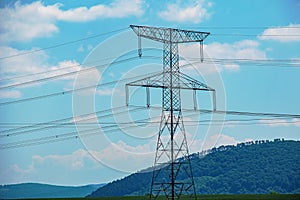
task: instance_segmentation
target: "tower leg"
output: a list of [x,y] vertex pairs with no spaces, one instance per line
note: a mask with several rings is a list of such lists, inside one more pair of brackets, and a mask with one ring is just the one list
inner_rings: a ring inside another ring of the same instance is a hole
[[174,137],[172,142],[170,137],[171,127],[171,118],[170,112],[163,111],[162,113],[159,133],[158,135],[155,159],[152,178],[150,195],[150,199],[156,199],[160,195],[166,196],[166,199],[179,199],[182,194],[190,196],[190,199],[196,199],[195,189],[188,147],[186,135],[184,127],[183,122],[181,111],[177,112],[173,116],[173,125]]

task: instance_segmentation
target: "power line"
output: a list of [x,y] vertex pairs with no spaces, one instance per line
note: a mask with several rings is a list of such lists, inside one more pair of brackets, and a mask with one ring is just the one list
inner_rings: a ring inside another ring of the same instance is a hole
[[[0,82],[9,81],[16,79],[30,77],[43,74],[50,74],[57,71],[60,71],[77,67],[91,66],[92,64],[97,63],[101,61],[110,60],[114,60],[118,59],[120,57],[116,56],[114,57],[109,57],[105,58],[97,59],[91,62],[87,62],[83,63],[74,64],[61,68],[49,70],[42,71],[34,73],[25,74],[25,75],[16,76],[4,77],[0,77]],[[156,50],[155,48],[148,48],[143,51],[147,51]],[[127,56],[134,53],[135,55],[136,53],[135,51],[131,51],[126,54]],[[144,56],[144,58],[148,58],[153,57],[155,56]],[[92,66],[98,68],[102,66],[100,65],[96,65],[98,66]],[[111,64],[111,62],[109,63],[102,64],[102,65],[106,65]],[[66,73],[64,73],[60,75],[66,75]],[[74,71],[74,73],[78,72],[79,71]],[[113,61],[115,62],[117,61]]]
[[[255,65],[259,64],[260,66],[270,62],[271,66],[277,65],[282,66],[289,66],[293,67],[298,66],[300,65],[300,60],[298,59],[260,59],[238,58],[232,58],[234,59],[226,58],[206,58],[205,60],[204,58],[205,63],[217,63],[230,62],[227,64],[234,64],[231,62],[240,62],[240,64],[246,64],[248,61],[248,64]],[[74,74],[79,72],[79,69],[74,71],[65,73],[47,77],[43,78],[15,84],[2,86],[0,89],[7,89],[36,83],[54,79],[62,78],[62,77],[74,75]],[[136,59],[137,58],[139,58],[135,56],[134,57],[128,58],[121,60],[115,61],[111,63],[107,63],[87,68],[82,68],[80,71],[81,72],[89,71],[98,68],[107,66],[108,64],[115,65],[113,64],[118,64]],[[46,73],[52,73],[56,71],[58,71],[69,68],[70,66],[64,68],[52,70],[25,75],[8,78],[1,79],[0,81],[16,79],[17,78],[22,78],[30,76],[34,76]],[[144,56],[144,58],[158,58],[160,57],[154,56]],[[76,64],[78,65],[72,65],[71,67],[81,66],[81,64]],[[188,58],[195,60],[199,60],[199,58]],[[108,59],[109,58],[107,58],[99,60],[100,61]],[[93,63],[89,63],[87,64],[91,64]],[[97,62],[99,61],[94,61]]]
[[122,28],[107,32],[94,35],[87,37],[82,38],[77,40],[70,41],[46,47],[34,50],[25,52],[23,53],[16,54],[8,56],[0,57],[0,60],[12,58],[25,55],[31,54],[45,50],[51,49],[63,46],[72,44],[83,41],[99,37],[110,34],[115,33],[128,29],[128,27],[124,28]]
[[[1,57],[0,56],[0,60],[12,58],[25,55],[31,54],[45,50],[51,49],[63,46],[68,45],[87,40],[115,33],[128,29],[128,27],[124,28],[122,28],[103,33],[98,34],[87,37],[81,38],[76,40],[65,42],[50,46],[34,50],[7,56]],[[195,27],[193,28],[208,29],[257,29],[267,29],[271,28],[282,29],[299,29],[300,27],[298,26],[293,26],[291,27]],[[212,35],[217,36],[258,36],[260,35],[248,34],[239,34],[231,33],[227,34],[221,33],[211,33]],[[277,34],[275,35],[264,35],[262,36],[271,37],[278,36],[291,37],[300,36],[300,35],[289,35]]]
[[[296,121],[271,121],[279,118],[282,120],[291,118],[291,116],[296,117],[292,114],[270,113],[259,113],[247,112],[227,111],[227,113],[247,116],[256,114],[259,116],[277,116],[276,118],[262,119],[254,118],[256,119],[241,119],[219,120],[192,120],[184,121],[187,123],[186,126],[206,125],[236,125],[240,126],[251,125],[266,125],[289,124],[296,124],[300,122]],[[80,135],[80,137],[86,137],[94,135],[99,133],[99,128],[91,128],[93,129],[88,129],[79,135],[77,131],[57,135],[47,136],[14,142],[3,144],[0,145],[0,149],[7,149],[24,147],[43,144],[63,141],[73,139],[78,139]],[[122,126],[122,130],[134,128],[137,128],[136,123],[143,125],[156,124],[161,122],[157,121],[144,121],[151,119],[149,118],[143,119],[130,122],[122,123],[122,125],[130,125],[128,126]],[[111,133],[115,132],[120,131],[119,123],[109,123],[105,126],[101,126],[101,129],[107,133]],[[206,110],[201,110],[201,112],[209,112]],[[221,113],[219,110],[215,113]],[[139,108],[144,109],[144,106]],[[52,125],[52,122],[47,123]],[[212,111],[208,113],[212,113],[215,111]],[[191,115],[187,115],[188,118]],[[300,117],[300,115],[296,116]],[[281,117],[285,116],[285,118]],[[265,121],[258,121],[263,120]]]
[[[295,66],[300,65],[300,60],[298,59],[262,59],[242,58],[204,58],[204,62],[208,63],[227,62],[231,63],[232,62],[242,62],[239,64],[249,64],[254,65],[258,63],[260,65],[271,64],[271,66],[274,66],[274,64],[283,65],[288,65]],[[71,68],[82,66],[88,66],[92,64],[97,62],[115,58],[116,57],[109,57],[111,58],[106,58],[100,59],[96,61],[88,63],[84,63],[72,65],[65,67],[57,69],[44,71],[40,72],[34,73],[18,76],[9,77],[0,79],[1,83],[3,81],[8,81],[21,78],[30,77],[43,74],[47,74]],[[199,58],[185,57],[184,56],[185,59],[194,60],[199,60]],[[69,75],[65,73],[60,75],[64,76],[62,75],[66,75],[68,76]],[[98,68],[102,66],[94,66]],[[74,73],[78,72],[79,71],[74,71]],[[162,57],[158,57],[156,58],[160,58]],[[147,55],[146,58],[148,57]],[[107,62],[106,65],[108,64]]]
[[[90,89],[93,89],[109,85],[118,83],[119,82],[127,81],[130,80],[141,77],[143,77],[146,75],[140,75],[138,76],[127,78],[120,80],[113,81],[90,86],[79,88],[68,90],[63,91],[61,92],[51,93],[49,94],[32,97],[22,99],[11,101],[4,102],[0,103],[0,106],[3,106],[13,104],[26,102],[36,100],[53,97],[57,96],[70,94],[74,92],[82,91]],[[151,74],[154,75],[159,73],[155,72],[154,73],[150,73],[147,75]]]
[[[291,119],[291,117],[276,117],[274,118],[262,118],[240,119],[218,120],[213,120],[209,119],[205,120],[184,120],[184,122],[190,123],[194,123],[201,122],[199,123],[208,122],[212,122],[208,124],[234,122],[252,122],[264,120],[268,124],[273,124],[273,123],[277,124],[284,123],[300,123],[300,122],[296,121],[272,121],[275,120],[284,120]],[[104,122],[100,121],[96,123],[97,122],[77,123],[72,122],[60,123],[45,123],[37,125],[34,126],[38,127],[42,127],[51,125],[55,125],[55,128],[74,128],[74,126],[79,127],[95,127],[91,125],[126,125],[134,123],[137,124],[141,123],[145,123],[147,122],[139,120],[137,121],[113,122]],[[3,122],[5,123],[0,123],[0,127],[17,127],[23,129],[27,128],[26,127],[26,126],[35,124],[36,123],[31,123],[9,122],[7,123]],[[151,123],[155,124],[161,122],[159,121],[149,121],[146,123],[153,124]],[[197,115],[195,114],[192,114],[188,115],[183,116],[185,117],[191,117]],[[145,120],[149,120],[152,118],[146,118],[148,119],[143,119]],[[260,122],[260,124],[264,124],[265,122]],[[6,137],[11,136],[9,135],[5,135]],[[121,113],[117,113],[117,115],[119,114],[123,114]],[[94,118],[90,118],[92,119],[96,118],[95,116]],[[269,123],[266,121],[270,121],[270,123]],[[90,119],[85,119],[88,120]]]
[[31,73],[23,75],[17,76],[12,76],[3,78],[0,78],[0,82],[9,81],[16,79],[24,78],[29,77],[30,77],[43,74],[50,74],[54,72],[60,71],[73,68],[75,67],[79,67],[88,66],[94,63],[98,63],[99,61],[103,61],[112,59],[116,59],[116,57],[111,57],[109,58],[98,59],[95,61],[86,63],[82,63],[70,65],[62,68],[55,69],[42,71],[34,73]]
[[[32,97],[17,100],[4,102],[0,103],[0,107],[1,106],[12,104],[25,102],[35,100],[52,97],[56,96],[69,94],[76,91],[80,91],[98,87],[112,84],[116,83],[120,81],[130,80],[131,78],[129,79],[125,79],[101,84],[90,86],[82,88],[78,88],[73,90],[69,90],[43,95]],[[300,65],[300,60],[296,59],[290,59],[292,60],[286,59],[245,59],[247,58],[241,59],[229,59],[221,58],[223,59],[218,58],[214,58],[210,59],[204,59],[204,63],[211,63],[210,60],[214,60],[214,62],[222,63],[217,61],[222,60],[230,62],[237,60],[238,61],[248,61],[267,62],[271,62],[269,63],[276,62],[280,62],[277,66],[285,62],[291,61],[290,66],[293,67]],[[180,67],[184,67],[199,63],[202,61],[195,61],[197,62],[188,63],[180,66]],[[142,56],[145,58],[155,59],[156,58],[160,58],[162,57],[152,56]],[[199,58],[188,58],[190,59],[199,60]],[[134,78],[143,77],[141,76],[135,76],[137,77],[132,77]],[[43,80],[34,80],[38,82]],[[234,63],[230,63],[228,64],[232,64]],[[274,64],[270,66],[274,66]],[[89,68],[86,70],[90,70]],[[100,64],[99,66],[96,67],[100,67]],[[287,64],[289,63],[284,63]]]
[[262,29],[300,29],[300,26],[279,27],[271,26],[185,26],[186,28],[199,29],[212,29],[235,30],[241,30],[245,29],[248,30],[255,29],[253,30]]
[[300,37],[300,35],[290,34],[291,35],[275,34],[248,34],[232,33],[211,33],[212,36],[234,36],[249,37],[261,37],[259,36],[268,37]]
[[[78,135],[78,131],[57,135],[49,136],[20,141],[3,144],[0,145],[0,149],[16,148],[20,147],[29,146],[35,145],[48,143],[57,142],[65,140],[76,139],[80,136],[81,137],[85,137],[97,134],[99,134],[99,128],[92,128],[94,129],[90,129],[83,131],[85,132]],[[113,128],[114,129],[105,130],[110,133],[116,132],[121,130],[119,127],[115,125],[108,125],[100,128],[103,129]],[[122,129],[126,129],[135,128],[138,126],[134,125],[130,125],[132,126],[122,127]],[[142,121],[139,123],[145,124],[148,122],[142,122]]]
[[[20,127],[11,129],[4,130],[0,132],[0,137],[7,137],[30,133],[38,131],[56,128],[60,128],[60,126],[62,126],[70,124],[70,121],[74,121],[74,117],[69,117],[67,118],[61,119],[48,122],[34,124],[29,126]],[[80,119],[76,120],[76,123],[101,118],[105,118],[112,117],[112,116],[126,113],[128,110],[116,112],[112,114],[110,113],[102,115],[108,111],[112,111],[112,109],[106,109],[108,110],[104,110],[98,111],[94,113],[90,113],[78,116],[74,116]],[[130,112],[135,112],[140,110],[144,108],[140,107],[137,107],[135,108],[130,110]],[[126,107],[124,106],[115,109],[113,110],[118,110]],[[97,116],[98,114],[102,114],[101,116]],[[68,122],[63,122],[66,121]]]
[[83,72],[87,72],[96,69],[100,67],[104,67],[108,65],[108,64],[113,65],[119,64],[124,62],[128,62],[134,60],[138,58],[139,57],[135,56],[133,57],[128,58],[121,60],[116,61],[109,63],[103,64],[92,67],[86,68],[84,68],[79,71],[78,70],[61,74],[56,75],[43,78],[30,81],[18,83],[10,85],[7,85],[0,87],[0,90],[5,89],[6,89],[23,86],[32,84],[37,83],[54,79],[56,79],[68,76],[73,75],[79,72],[81,73]]

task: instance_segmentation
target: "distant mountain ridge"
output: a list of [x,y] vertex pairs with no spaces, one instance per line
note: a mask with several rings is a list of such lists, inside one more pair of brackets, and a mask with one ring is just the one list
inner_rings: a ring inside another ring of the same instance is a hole
[[[275,139],[274,141],[264,140],[243,143],[236,145],[221,146],[204,152],[192,154],[190,157],[195,181],[196,191],[199,194],[251,194],[276,192],[283,193],[300,193],[300,141],[286,141],[282,139]],[[100,188],[92,193],[89,197],[145,195],[149,193],[150,185],[152,174],[149,170],[143,170],[140,172],[132,174],[122,179],[114,181]]]
[[99,184],[80,186],[60,186],[44,184],[34,183],[23,183],[19,184],[5,185],[0,186],[0,199],[13,199],[36,198],[63,198],[80,197],[84,197],[99,188],[106,184]]

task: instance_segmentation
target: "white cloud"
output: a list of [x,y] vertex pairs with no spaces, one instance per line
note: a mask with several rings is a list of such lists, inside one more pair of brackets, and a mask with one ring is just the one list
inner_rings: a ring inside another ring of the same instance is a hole
[[149,144],[140,145],[134,146],[129,145],[122,141],[118,141],[117,143],[112,143],[104,149],[96,151],[90,150],[90,153],[101,162],[112,169],[125,172],[132,172],[137,171],[152,165],[154,160],[154,151]]
[[82,149],[78,149],[71,154],[61,155],[53,155],[41,156],[37,155],[33,156],[33,162],[40,165],[48,165],[46,164],[54,165],[65,168],[71,170],[78,170],[84,167],[85,165],[85,159],[92,160],[94,160],[93,159],[87,151]]
[[[236,59],[266,59],[266,53],[259,49],[259,42],[252,40],[243,40],[231,44],[229,43],[221,43],[215,42],[204,46],[205,59],[204,63],[199,63],[194,65],[199,69],[201,73],[206,74],[224,71],[238,71],[240,67]],[[200,61],[200,50],[199,44],[186,44],[184,45],[180,45],[179,49],[181,57],[185,58],[188,62],[192,63],[196,61]],[[199,60],[195,60],[195,58],[199,58]],[[184,62],[180,64],[187,64]]]
[[300,126],[300,120],[297,118],[293,118],[292,120],[278,119],[263,119],[259,121],[260,124],[272,127],[285,126],[285,127],[292,126]]
[[269,28],[264,31],[258,38],[262,40],[270,40],[282,42],[299,42],[300,40],[300,24],[289,24],[291,25],[273,28]]
[[234,139],[236,138],[227,135],[221,134],[215,134],[205,139],[205,141],[203,143],[202,150],[205,150],[210,149],[214,147],[217,147],[223,145],[235,145],[240,142]]
[[[100,168],[105,171],[92,157],[86,150],[81,149],[77,149],[76,151],[65,154],[57,154],[39,155],[35,155],[26,160],[31,164],[16,164],[6,165],[0,173],[1,179],[0,184],[8,184],[30,182],[44,182],[52,184],[60,184],[69,185],[74,183],[79,185],[91,183],[89,182],[94,179],[96,173],[101,177],[101,173],[98,173]],[[82,177],[82,174],[86,174],[85,178]],[[98,177],[95,181],[99,181]]]
[[98,5],[93,6],[89,8],[85,7],[81,7],[64,11],[60,10],[59,5],[54,14],[59,20],[70,21],[80,22],[81,21],[89,21],[94,20],[101,17],[104,18],[118,18],[125,17],[131,15],[139,16],[143,14],[142,5],[142,1],[140,0],[117,0],[119,1],[115,1],[108,6],[100,4]]
[[[0,57],[7,57],[15,55],[24,54],[24,55],[14,57],[13,59],[0,59],[0,72],[1,78],[13,76],[23,76],[27,74],[40,73],[46,71],[53,71],[49,73],[40,74],[36,76],[30,76],[25,79],[21,77],[13,80],[18,80],[15,82],[29,81],[35,78],[43,78],[51,76],[56,76],[62,74],[69,73],[73,71],[79,71],[81,68],[80,64],[74,60],[65,60],[60,62],[56,65],[51,65],[47,63],[49,58],[49,56],[43,51],[38,51],[33,53],[29,53],[36,50],[36,47],[29,50],[21,50],[15,49],[11,47],[5,46],[0,46]],[[60,79],[72,79],[75,77],[67,76]]]
[[183,22],[187,22],[198,23],[203,21],[209,18],[210,14],[207,9],[213,5],[209,1],[207,4],[205,0],[196,0],[188,4],[188,6],[184,5],[180,0],[176,3],[168,4],[166,10],[162,11],[158,14],[160,18],[161,18],[168,21]]
[[13,91],[0,91],[0,98],[2,99],[9,98],[11,99],[16,98],[20,98],[22,96],[21,92],[16,90],[11,90]]
[[81,123],[97,123],[97,115],[94,113],[91,114],[83,117],[81,116],[74,116],[72,120],[70,121],[72,122],[80,124]]
[[119,18],[132,15],[135,16],[139,16],[143,14],[142,6],[143,2],[142,0],[117,0],[109,5],[98,4],[89,8],[85,7],[81,7],[64,10],[62,9],[63,5],[59,3],[51,5],[44,5],[44,3],[40,1],[33,2],[30,4],[21,4],[20,2],[16,2],[12,7],[5,7],[0,9],[0,25],[1,23],[0,34],[1,42],[18,41],[28,41],[34,38],[50,36],[60,31],[56,24],[57,21],[78,22],[83,22],[106,18]]
[[296,126],[300,126],[300,119],[299,118],[295,118],[293,119],[292,120],[293,124]]
[[[35,48],[28,50],[21,50],[15,49],[11,47],[5,46],[0,46],[0,57],[6,57],[20,54],[24,54],[23,55],[15,57],[12,59],[0,59],[0,84],[2,88],[8,85],[12,85],[21,83],[28,82],[39,79],[57,76],[57,78],[51,80],[54,81],[68,81],[73,80],[77,73],[72,73],[81,70],[81,65],[77,61],[73,60],[64,60],[59,62],[55,65],[48,63],[49,56],[43,51],[36,51],[34,54],[29,52],[36,50]],[[20,91],[6,91],[2,92],[0,96],[4,98],[17,98],[21,96]],[[36,82],[33,84],[23,85],[22,87],[34,86],[39,85],[45,82]],[[60,77],[60,75],[67,74],[69,73],[69,75]]]
[[12,59],[1,59],[0,62],[0,72],[1,78],[6,77],[4,76],[18,75],[22,75],[30,73],[35,73],[40,72],[46,67],[45,64],[49,57],[48,56],[44,51],[38,51],[34,53],[29,53],[38,49],[34,48],[33,48],[29,50],[19,50],[11,47],[5,46],[0,46],[0,57],[7,57],[21,54],[25,54],[24,55],[15,57]]
[[105,88],[103,89],[98,89],[96,93],[97,94],[101,96],[109,96],[111,95],[124,96],[124,92],[123,92],[116,88]]
[[[62,74],[72,73],[73,72],[77,71],[77,72],[81,70],[81,66],[77,61],[73,60],[65,60],[60,62],[55,66],[48,67],[53,72],[48,73],[46,77],[53,76],[58,76]],[[58,80],[73,80],[76,75],[76,73],[74,74],[59,78]]]

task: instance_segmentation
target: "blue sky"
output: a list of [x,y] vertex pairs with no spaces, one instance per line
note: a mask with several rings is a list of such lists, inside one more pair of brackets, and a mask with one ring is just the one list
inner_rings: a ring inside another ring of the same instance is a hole
[[[1,143],[0,156],[0,184],[7,184],[25,182],[37,182],[64,185],[82,185],[92,183],[105,183],[152,165],[154,158],[154,151],[160,113],[160,91],[151,89],[151,103],[154,108],[138,110],[135,106],[124,108],[125,102],[124,84],[133,80],[129,78],[150,74],[161,70],[161,44],[142,39],[143,58],[137,59],[137,37],[128,26],[132,24],[206,31],[212,33],[205,41],[204,47],[206,62],[185,65],[199,60],[199,44],[188,44],[180,45],[182,71],[216,89],[218,110],[300,114],[299,76],[300,72],[300,0],[263,0],[259,1],[247,0],[240,1],[236,0],[222,1],[218,0],[158,1],[129,0],[83,1],[0,1],[0,119]],[[249,140],[282,138],[299,140],[300,118],[270,118],[198,114],[199,112],[185,111],[184,116],[191,153],[223,144],[233,144]],[[44,143],[15,148],[1,148],[9,144],[47,137],[63,139],[63,134],[77,131],[81,138]],[[145,106],[145,90],[130,87],[130,105]],[[234,123],[197,125],[196,120],[249,120],[247,126],[240,121]],[[211,97],[206,93],[198,93],[198,108],[211,109]],[[47,128],[52,123],[26,128],[37,123],[50,122],[59,119],[67,119],[59,123],[73,123],[77,124]],[[191,110],[191,93],[184,91],[182,95],[182,108]],[[55,76],[77,71],[72,75],[29,84],[17,84]],[[8,104],[3,103],[60,92],[55,96]],[[93,87],[89,90],[61,93],[86,86],[93,86],[103,83],[110,83],[98,88]],[[90,127],[97,129],[91,136],[82,136]],[[140,125],[138,120],[149,123]],[[9,88],[2,88],[8,85],[16,85]],[[90,123],[87,127],[81,122]],[[113,121],[113,127],[107,126]],[[94,70],[86,71],[91,66]]]

